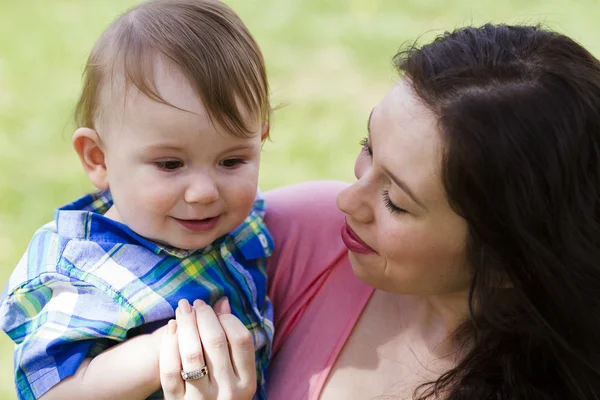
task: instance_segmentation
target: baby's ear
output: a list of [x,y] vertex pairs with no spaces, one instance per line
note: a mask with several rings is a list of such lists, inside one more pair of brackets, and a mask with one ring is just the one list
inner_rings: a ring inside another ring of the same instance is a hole
[[107,189],[109,186],[103,145],[99,135],[95,130],[88,128],[78,128],[73,135],[72,140],[72,144],[80,159],[82,165],[90,180],[94,186],[101,190]]
[[261,142],[265,142],[265,140],[269,137],[270,127],[269,122],[265,122],[263,125],[261,133]]

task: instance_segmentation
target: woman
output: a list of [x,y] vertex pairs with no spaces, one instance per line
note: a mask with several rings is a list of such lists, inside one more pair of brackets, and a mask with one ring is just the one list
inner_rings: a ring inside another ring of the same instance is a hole
[[[600,62],[580,46],[565,36],[534,27],[486,26],[447,33],[430,44],[400,52],[394,59],[402,77],[371,113],[368,134],[354,168],[358,181],[347,187],[329,183],[307,183],[270,192],[268,221],[279,248],[271,261],[271,297],[275,306],[277,332],[270,372],[270,399],[488,399],[600,399]],[[234,362],[231,371],[246,371],[254,367]],[[238,345],[232,345],[232,359],[239,359]],[[166,345],[163,355],[174,354],[173,348]],[[334,196],[343,214],[335,211]]]

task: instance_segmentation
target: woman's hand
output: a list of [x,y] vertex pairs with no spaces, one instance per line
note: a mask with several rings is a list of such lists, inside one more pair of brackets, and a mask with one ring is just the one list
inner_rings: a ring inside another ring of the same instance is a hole
[[[238,318],[231,314],[228,300],[224,297],[215,304],[214,309],[199,300],[194,301],[193,307],[185,300],[180,301],[176,313],[176,321],[170,321],[163,342],[160,355],[160,378],[165,400],[247,400],[252,398],[256,390],[255,351],[251,334]],[[181,370],[196,376],[184,381]]]

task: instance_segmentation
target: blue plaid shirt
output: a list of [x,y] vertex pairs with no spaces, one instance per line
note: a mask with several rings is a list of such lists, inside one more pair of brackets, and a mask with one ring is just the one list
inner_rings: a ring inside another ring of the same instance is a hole
[[35,234],[25,254],[10,278],[0,305],[0,326],[16,344],[14,359],[16,388],[20,400],[37,399],[52,387],[75,372],[85,357],[92,357],[111,346],[141,332],[152,331],[174,317],[178,301],[201,299],[210,304],[224,296],[228,296],[233,312],[252,333],[255,342],[258,385],[255,399],[265,399],[265,383],[273,332],[272,307],[267,297],[266,258],[272,253],[273,241],[263,221],[265,206],[261,196],[257,195],[252,211],[243,223],[232,232],[220,238],[206,248],[194,251],[184,251],[155,243],[138,235],[126,226],[103,216],[113,203],[110,193],[105,191],[86,196],[56,211],[55,220],[39,229]]

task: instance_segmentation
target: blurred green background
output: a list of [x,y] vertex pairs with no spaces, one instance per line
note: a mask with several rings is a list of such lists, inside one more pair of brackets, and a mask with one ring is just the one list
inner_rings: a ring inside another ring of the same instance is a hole
[[[489,22],[543,23],[578,40],[595,54],[600,56],[600,0],[459,0],[226,0],[246,22],[263,49],[269,71],[274,103],[286,105],[275,113],[272,131],[273,141],[265,146],[260,187],[267,189],[294,182],[320,178],[351,180],[353,160],[359,149],[358,141],[364,135],[368,113],[397,78],[389,61],[402,44],[420,37],[422,41],[459,26]],[[0,283],[3,287],[34,230],[52,218],[53,209],[78,197],[91,189],[70,144],[72,110],[78,94],[81,72],[88,52],[104,27],[137,0],[0,0]],[[12,380],[12,344],[4,334],[0,334],[0,400],[15,399]]]

